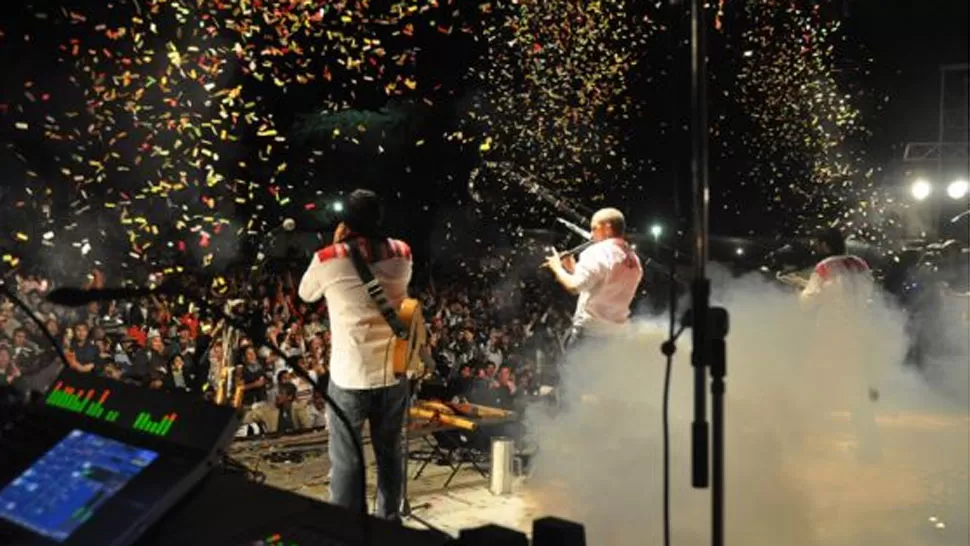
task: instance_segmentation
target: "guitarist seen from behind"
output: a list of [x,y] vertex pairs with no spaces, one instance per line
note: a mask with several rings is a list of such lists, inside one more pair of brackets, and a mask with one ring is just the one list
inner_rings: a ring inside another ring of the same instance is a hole
[[350,256],[350,245],[356,245],[383,289],[392,308],[397,309],[405,299],[412,274],[412,261],[410,247],[402,241],[386,237],[382,232],[383,206],[377,194],[368,190],[359,189],[352,192],[344,204],[344,220],[336,229],[333,244],[317,252],[302,279],[299,288],[299,297],[310,304],[325,297],[331,328],[330,378],[327,393],[349,418],[353,431],[348,431],[333,415],[328,415],[330,436],[329,453],[332,463],[331,502],[355,511],[365,504],[359,489],[360,479],[351,433],[360,440],[364,421],[368,420],[378,471],[377,516],[399,521],[403,464],[400,443],[406,400],[407,384],[396,376],[393,369],[392,348],[395,339],[394,332],[366,290]]

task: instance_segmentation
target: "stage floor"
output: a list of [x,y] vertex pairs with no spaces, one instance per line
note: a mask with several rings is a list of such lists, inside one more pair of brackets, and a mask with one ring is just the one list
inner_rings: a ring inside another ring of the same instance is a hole
[[[845,471],[832,469],[842,460],[847,460],[854,441],[848,436],[827,439],[825,449],[836,455],[802,470],[798,479],[832,497],[832,507],[819,507],[831,513],[823,515],[827,525],[820,529],[815,544],[822,546],[834,545],[965,546],[970,543],[970,463],[938,468],[907,459],[934,460],[934,453],[966,453],[970,444],[970,416],[959,411],[902,409],[881,414],[877,420],[884,447],[884,461],[868,470],[861,466],[854,487],[848,487],[840,481]],[[414,513],[446,533],[456,535],[460,529],[493,523],[530,533],[532,519],[546,515],[533,503],[525,479],[517,478],[511,495],[495,496],[488,491],[488,481],[469,465],[460,471],[446,490],[443,485],[451,471],[449,467],[430,464],[419,479],[409,481],[411,504],[419,507]],[[326,501],[329,463],[326,453],[325,434],[319,432],[267,441],[240,441],[233,444],[232,454],[238,460],[265,473],[269,485]],[[879,529],[859,529],[853,518],[853,508],[864,506],[867,521],[873,521],[873,514],[886,525]],[[375,464],[367,445],[369,496],[372,502],[375,490]],[[298,456],[302,460],[274,462],[274,458],[284,453]],[[847,415],[834,414],[829,417],[836,423],[849,420]],[[912,438],[920,438],[921,449],[913,449]],[[409,468],[413,477],[416,463],[412,462]],[[421,528],[419,523],[412,521],[408,524]],[[415,440],[413,446],[418,450],[420,442]],[[969,455],[961,460],[970,461]]]
[[[451,473],[451,467],[430,463],[420,477],[409,481],[409,496],[415,515],[447,533],[456,536],[461,529],[493,523],[531,534],[531,520],[542,516],[531,509],[527,502],[522,478],[517,478],[511,495],[496,496],[489,492],[487,480],[469,463],[462,467],[445,489],[444,484]],[[236,441],[231,451],[233,457],[244,464],[266,474],[268,485],[317,499],[327,500],[329,461],[326,451],[326,433],[314,432],[306,434],[271,440]],[[368,494],[372,509],[376,492],[376,467],[369,443],[365,440]],[[412,441],[412,449],[417,450],[426,447],[419,438]],[[409,466],[409,474],[413,477],[420,463],[412,461]],[[284,455],[296,455],[297,461],[276,461]],[[406,524],[421,529],[422,524],[410,519]]]

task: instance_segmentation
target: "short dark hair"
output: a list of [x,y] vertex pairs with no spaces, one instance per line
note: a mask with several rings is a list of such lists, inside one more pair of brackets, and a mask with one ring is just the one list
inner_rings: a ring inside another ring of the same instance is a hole
[[279,394],[284,394],[291,398],[295,398],[297,393],[297,389],[295,385],[291,383],[283,383],[278,386],[278,390]]
[[381,199],[375,192],[365,189],[357,189],[352,192],[345,201],[343,220],[349,229],[355,233],[365,236],[372,237],[378,235],[383,221],[383,205]]
[[842,255],[846,253],[846,245],[843,233],[837,228],[823,228],[816,236],[817,241],[825,244],[833,255]]

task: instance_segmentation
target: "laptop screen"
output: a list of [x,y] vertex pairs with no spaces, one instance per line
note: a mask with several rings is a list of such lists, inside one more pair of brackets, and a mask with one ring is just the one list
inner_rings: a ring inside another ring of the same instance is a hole
[[158,453],[93,434],[75,429],[37,460],[17,478],[0,491],[0,517],[58,542],[64,542],[80,526],[94,515],[110,499],[145,468],[158,458]]

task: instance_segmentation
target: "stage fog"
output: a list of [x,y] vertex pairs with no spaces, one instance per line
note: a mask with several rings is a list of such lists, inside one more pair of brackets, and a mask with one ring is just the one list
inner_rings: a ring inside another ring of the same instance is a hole
[[[726,477],[726,527],[728,544],[778,546],[900,544],[966,544],[968,539],[968,412],[966,397],[966,375],[970,329],[960,316],[939,334],[963,343],[950,344],[950,354],[933,359],[933,377],[952,386],[947,396],[904,365],[908,346],[903,313],[882,302],[820,314],[805,313],[792,293],[754,278],[715,281],[715,300],[728,308],[732,318],[728,344]],[[528,423],[539,446],[535,472],[528,484],[528,497],[541,511],[585,522],[590,545],[661,545],[662,530],[661,401],[665,359],[658,348],[666,335],[666,323],[642,321],[635,340],[579,355],[565,377],[566,409],[554,418],[538,407],[529,408]],[[673,544],[688,546],[709,544],[710,492],[691,489],[689,425],[693,415],[689,330],[678,344],[671,385],[671,501]],[[878,390],[878,400],[870,394],[870,387]]]

